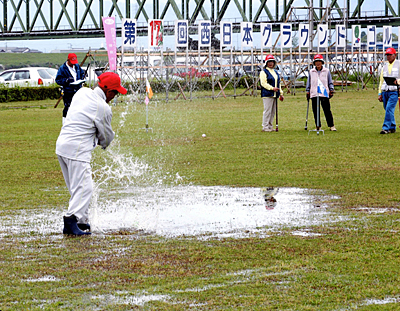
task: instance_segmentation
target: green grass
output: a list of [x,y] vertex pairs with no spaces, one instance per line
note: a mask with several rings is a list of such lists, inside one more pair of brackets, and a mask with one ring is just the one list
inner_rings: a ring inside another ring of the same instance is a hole
[[[6,227],[0,227],[0,310],[130,310],[134,309],[165,310],[400,310],[399,303],[367,304],[368,299],[400,298],[399,268],[400,250],[398,202],[400,156],[399,151],[400,134],[380,135],[384,112],[375,90],[358,92],[337,93],[331,102],[337,132],[329,132],[322,116],[324,135],[305,131],[306,102],[304,92],[294,96],[287,95],[285,101],[279,104],[279,133],[261,133],[262,104],[260,97],[219,98],[214,100],[199,98],[189,101],[153,101],[149,106],[149,125],[154,132],[145,133],[145,108],[143,104],[119,102],[113,109],[113,125],[118,137],[109,151],[95,150],[93,163],[94,171],[116,150],[127,157],[131,155],[157,169],[164,182],[174,184],[176,173],[184,177],[182,182],[203,185],[298,187],[323,190],[340,198],[332,200],[331,211],[340,215],[347,216],[346,220],[314,226],[310,229],[319,236],[302,237],[292,235],[293,228],[283,228],[278,232],[268,232],[268,237],[259,237],[200,240],[187,237],[168,239],[132,231],[122,231],[80,239],[64,237],[60,234],[43,234],[36,232],[10,234]],[[54,110],[52,102],[37,102],[24,109],[3,106],[0,110],[0,159],[2,164],[0,172],[0,211],[3,219],[13,218],[27,211],[52,211],[66,208],[69,198],[55,154],[55,144],[61,125],[61,106]],[[168,298],[139,306],[128,303],[134,296],[164,295]],[[361,208],[391,207],[384,213],[367,213]],[[47,276],[57,278],[55,282],[33,281]],[[13,103],[12,107],[26,107],[26,103]],[[312,112],[308,124],[313,129]],[[109,187],[119,186],[117,181]]]

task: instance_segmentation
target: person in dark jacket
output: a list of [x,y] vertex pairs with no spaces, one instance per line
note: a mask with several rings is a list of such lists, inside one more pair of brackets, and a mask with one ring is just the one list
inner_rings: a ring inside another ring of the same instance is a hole
[[272,54],[267,55],[265,60],[266,62],[265,68],[260,73],[261,95],[263,101],[264,109],[263,113],[262,132],[270,132],[274,131],[272,123],[273,123],[274,118],[277,106],[277,97],[282,101],[284,100],[284,96],[282,94],[282,90],[280,82],[280,77],[278,71],[275,69],[276,65],[276,60]]
[[63,99],[64,103],[63,118],[63,123],[66,116],[72,100],[72,98],[77,91],[81,88],[84,81],[80,82],[80,80],[84,80],[85,73],[79,65],[76,54],[70,53],[67,60],[59,69],[56,76],[56,83],[63,88]]

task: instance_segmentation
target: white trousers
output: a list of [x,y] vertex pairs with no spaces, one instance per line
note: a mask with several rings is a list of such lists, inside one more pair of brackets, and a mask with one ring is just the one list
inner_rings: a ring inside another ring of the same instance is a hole
[[78,218],[78,223],[88,223],[89,206],[91,199],[93,190],[92,173],[90,163],[79,161],[69,159],[58,155],[58,158],[66,184],[71,196],[67,213],[64,215],[67,217],[74,215]]
[[262,129],[265,130],[273,130],[273,123],[276,110],[276,98],[270,97],[262,97],[264,108],[263,114]]

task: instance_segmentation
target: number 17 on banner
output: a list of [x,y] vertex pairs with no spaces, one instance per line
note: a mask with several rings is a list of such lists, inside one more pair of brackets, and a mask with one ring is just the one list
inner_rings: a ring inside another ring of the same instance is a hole
[[163,27],[162,20],[150,20],[148,27],[148,33],[149,47],[155,47],[162,46],[163,44]]

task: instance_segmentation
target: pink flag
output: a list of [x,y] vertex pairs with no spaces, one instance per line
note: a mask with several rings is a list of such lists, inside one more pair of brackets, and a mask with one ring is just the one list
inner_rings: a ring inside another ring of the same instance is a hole
[[145,100],[145,104],[148,105],[149,103],[149,99],[146,95]]
[[105,36],[108,55],[109,61],[109,69],[112,70],[116,70],[116,61],[117,57],[116,42],[116,32],[115,21],[115,17],[103,17],[102,19]]

